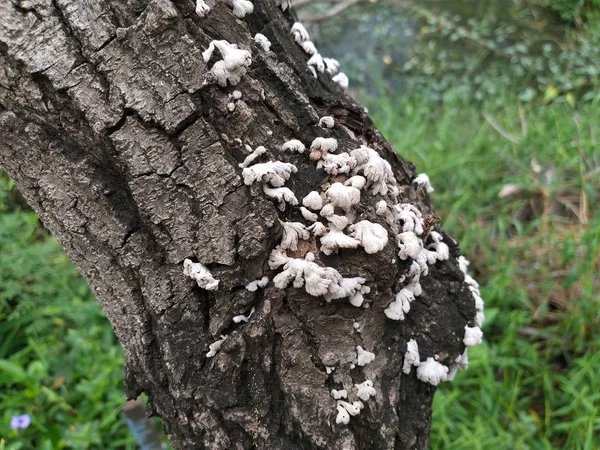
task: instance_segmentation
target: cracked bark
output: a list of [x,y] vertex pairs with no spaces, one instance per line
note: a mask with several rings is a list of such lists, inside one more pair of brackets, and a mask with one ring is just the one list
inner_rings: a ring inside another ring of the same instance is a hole
[[[328,178],[303,155],[284,155],[276,149],[292,137],[308,144],[317,136],[334,136],[345,151],[364,144],[374,148],[391,163],[402,189],[400,199],[414,204],[435,224],[435,216],[423,188],[411,186],[415,168],[395,155],[363,110],[324,75],[315,81],[306,67],[306,57],[288,34],[294,12],[283,12],[270,0],[256,1],[254,13],[239,21],[223,3],[216,3],[205,20],[195,16],[192,0],[37,0],[0,3],[0,162],[90,284],[124,348],[126,357],[126,392],[128,399],[147,392],[151,412],[162,417],[176,449],[391,449],[426,448],[435,388],[401,372],[407,340],[418,339],[422,360],[435,354],[446,364],[463,352],[463,325],[472,323],[475,306],[454,258],[459,254],[457,244],[446,234],[453,257],[430,268],[430,275],[422,280],[424,290],[404,322],[388,321],[383,314],[408,263],[396,261],[393,239],[382,252],[370,256],[359,250],[346,250],[321,260],[347,276],[363,276],[371,288],[369,309],[356,309],[345,299],[328,303],[291,287],[283,291],[271,286],[251,294],[243,286],[265,274],[274,276],[265,261],[282,236],[278,218],[303,221],[297,210],[278,211],[257,186],[244,187],[237,164],[245,158],[244,144],[265,146],[271,159],[285,158],[300,169],[287,184],[300,199]],[[225,39],[252,51],[253,64],[239,86],[223,88],[205,82],[208,73],[201,54],[212,39]],[[348,426],[335,425],[335,402],[328,393],[332,388],[348,388],[367,379],[373,380],[378,393]],[[182,275],[182,260],[191,257],[207,265],[220,282],[219,291],[206,292]],[[350,369],[358,344],[378,355],[372,364]],[[374,197],[364,192],[358,215],[373,220]],[[211,359],[205,357],[208,347],[221,334],[230,334],[218,355]],[[273,42],[272,52],[261,51],[250,38],[259,31]],[[247,324],[232,326],[231,318],[255,306],[256,312]],[[334,115],[337,126],[330,132],[317,126],[320,115]],[[227,111],[228,96],[236,88],[244,93],[233,112]],[[353,331],[354,318],[364,326],[361,335]],[[325,365],[337,365],[333,374],[326,373]]]

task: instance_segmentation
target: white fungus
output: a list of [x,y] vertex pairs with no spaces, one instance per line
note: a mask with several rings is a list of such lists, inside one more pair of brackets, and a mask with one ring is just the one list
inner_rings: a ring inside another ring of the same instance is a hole
[[327,229],[325,225],[320,222],[315,222],[314,224],[308,227],[308,230],[315,236],[320,236],[324,235],[327,231]]
[[309,67],[311,66],[315,68],[317,72],[322,73],[325,71],[325,65],[322,56],[318,53],[316,53],[311,56],[307,62],[307,64]]
[[463,343],[468,346],[473,346],[481,344],[483,335],[482,330],[478,327],[470,327],[467,325],[465,325],[465,331],[464,336]]
[[360,190],[357,189],[351,186],[346,186],[339,182],[335,182],[326,190],[326,197],[334,208],[340,208],[347,212],[355,205],[357,205],[360,201]]
[[210,271],[205,266],[200,263],[194,263],[189,259],[185,259],[183,263],[184,270],[183,272],[185,276],[188,276],[196,281],[199,287],[208,290],[218,290],[219,280],[214,279]]
[[302,42],[309,41],[310,37],[307,31],[303,25],[299,22],[295,22],[292,26],[291,29],[291,33],[293,36],[296,43],[301,44]]
[[264,288],[268,283],[269,279],[267,276],[263,276],[263,277],[257,280],[253,281],[249,283],[245,286],[245,289],[251,292],[254,292],[258,290],[258,288]]
[[266,148],[263,146],[259,146],[246,157],[243,162],[239,164],[239,168],[244,168],[248,167],[251,163],[261,155],[265,153],[266,153]]
[[235,109],[235,103],[231,102],[227,104],[227,109],[231,112],[233,112]]
[[248,315],[248,316],[241,314],[233,317],[233,322],[237,324],[243,322],[247,323],[249,319],[253,314],[255,312],[255,308],[253,307],[252,307]]
[[343,398],[347,398],[347,392],[344,388],[344,390],[336,390],[334,388],[331,392],[332,397],[336,400],[339,400]]
[[398,256],[403,260],[410,258],[415,259],[420,253],[423,248],[421,238],[420,240],[414,232],[404,232],[397,235],[397,242],[399,250]]
[[353,187],[360,190],[366,185],[366,180],[367,179],[362,176],[358,175],[354,175],[346,180],[344,183],[344,185]]
[[324,128],[333,128],[335,123],[334,118],[331,116],[324,116],[320,118],[319,122],[319,126],[323,127]]
[[238,48],[236,44],[231,44],[224,40],[215,40],[210,42],[208,49],[202,53],[205,64],[209,62],[214,52],[215,48],[218,49],[223,59],[216,62],[212,67],[210,71],[215,77],[220,86],[225,87],[228,81],[232,85],[237,85],[246,72],[252,61],[251,54],[249,51]]
[[350,416],[355,416],[359,414],[361,409],[365,407],[364,406],[361,401],[356,401],[352,403],[349,403],[345,401],[339,400],[338,400],[337,404],[342,407],[346,409],[346,410]]
[[417,377],[422,381],[437,386],[441,381],[445,381],[448,373],[449,368],[445,366],[438,362],[432,357],[428,357],[426,361],[420,363],[417,369]]
[[286,203],[293,205],[297,205],[298,201],[293,192],[288,187],[283,187],[271,188],[265,184],[263,186],[263,192],[270,198],[278,201],[280,210],[285,210]]
[[256,33],[254,37],[254,40],[260,48],[266,52],[270,51],[271,43],[268,38],[264,35],[260,33]]
[[299,44],[305,53],[309,55],[313,55],[317,53],[317,49],[312,41],[304,41]]
[[367,380],[360,384],[355,384],[355,388],[357,391],[356,395],[359,399],[364,401],[368,401],[370,397],[376,395],[376,391],[373,386],[373,382],[371,380]]
[[430,193],[434,191],[434,189],[431,184],[428,176],[424,173],[417,175],[417,177],[411,182],[414,184],[425,187],[427,193]]
[[413,232],[418,235],[424,234],[424,226],[422,214],[414,205],[408,204],[399,204],[394,206],[394,210],[396,214],[396,218],[400,223],[401,227],[404,232]]
[[366,253],[373,254],[382,250],[388,242],[388,233],[386,229],[379,224],[371,222],[367,220],[363,220],[349,227],[350,235],[360,241],[361,245],[365,250]]
[[195,11],[198,16],[202,18],[203,18],[210,12],[210,8],[204,0],[197,0],[196,5]]
[[348,424],[350,419],[349,413],[347,411],[342,405],[338,404],[337,404],[336,408],[337,408],[338,413],[336,417],[336,423],[339,424]]
[[314,66],[307,66],[308,69],[311,73],[313,77],[313,78],[317,79],[318,77],[317,71],[316,70]]
[[235,100],[237,100],[241,99],[242,96],[242,92],[238,90],[234,90],[231,95],[231,97]]
[[384,215],[387,211],[387,202],[384,200],[382,200],[378,202],[376,206],[376,214],[379,215]]
[[[350,304],[356,307],[359,307],[363,305],[364,299],[364,294],[368,294],[371,290],[370,287],[363,285],[352,294],[349,297]],[[355,328],[359,333],[360,331],[356,326]],[[361,282],[367,281],[363,279],[363,281]]]
[[310,151],[311,149],[310,158],[311,160],[316,161],[320,159],[323,154],[336,151],[338,146],[337,140],[334,138],[330,138],[316,137],[311,144]]
[[304,153],[305,149],[305,145],[300,141],[295,139],[293,139],[284,143],[281,148],[284,151],[292,151],[297,152],[301,154]]
[[418,345],[414,339],[410,339],[407,344],[407,350],[404,355],[404,361],[402,370],[405,374],[409,374],[412,366],[418,367],[420,364],[420,358],[419,354]]
[[310,191],[307,196],[302,199],[302,204],[308,208],[312,209],[314,211],[320,211],[323,206],[323,200],[317,191]]
[[370,187],[372,194],[377,194],[386,195],[389,188],[388,184],[395,182],[393,172],[390,164],[385,160],[374,150],[364,146],[351,151],[350,153],[356,160],[357,164],[353,171],[353,174],[358,174],[362,172],[367,181],[367,187]]
[[435,252],[436,256],[435,255],[436,260],[449,260],[449,247],[443,242],[443,237],[439,233],[435,231],[430,231],[429,235],[434,242],[427,247],[433,248]]
[[329,231],[319,239],[321,244],[320,250],[326,255],[330,255],[334,253],[337,253],[340,248],[347,248],[351,249],[356,248],[360,245],[360,241],[343,233],[344,232],[332,226]]
[[275,187],[279,187],[283,186],[285,182],[292,174],[297,172],[297,168],[293,164],[276,161],[275,162],[269,161],[270,162],[257,164],[243,169],[242,174],[244,180],[244,184],[249,185],[255,182],[269,183]]
[[349,80],[345,73],[341,72],[336,75],[332,77],[332,80],[340,86],[344,90],[348,89],[349,85]]
[[326,56],[323,60],[325,64],[327,73],[332,76],[336,74],[338,71],[340,67],[340,63],[336,59],[330,58],[326,58]]
[[303,205],[300,209],[302,215],[304,219],[311,222],[315,222],[319,219],[317,214],[310,211],[306,208]]
[[324,168],[326,172],[334,176],[339,174],[348,173],[354,168],[356,164],[356,160],[350,156],[347,152],[343,152],[339,154],[331,154],[327,153],[323,154],[321,158],[317,164],[317,168]]
[[245,0],[229,0],[225,2],[232,8],[233,13],[237,18],[242,19],[248,14],[252,13],[254,9],[252,2]]
[[215,356],[217,354],[221,347],[223,343],[227,338],[227,336],[225,335],[221,335],[219,339],[211,344],[209,346],[209,351],[206,355],[206,357],[211,358]]
[[365,350],[360,346],[356,346],[357,354],[357,365],[360,366],[364,366],[368,364],[374,360],[375,356],[375,354],[371,352]]
[[396,320],[400,321],[404,320],[405,316],[410,310],[410,304],[415,298],[414,293],[408,288],[405,287],[397,293],[393,302],[388,305],[384,312],[387,317],[392,320]]
[[305,225],[299,222],[285,222],[279,221],[283,228],[283,232],[282,241],[280,245],[282,249],[290,249],[294,251],[297,250],[297,246],[299,239],[307,239],[311,236]]

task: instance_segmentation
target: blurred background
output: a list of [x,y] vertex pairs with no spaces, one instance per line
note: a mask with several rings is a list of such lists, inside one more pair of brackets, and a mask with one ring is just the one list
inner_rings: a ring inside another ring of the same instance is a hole
[[[453,382],[441,384],[436,396],[430,448],[475,449],[600,449],[600,218],[597,214],[600,188],[600,0],[420,0],[350,0],[332,1],[296,0],[296,8],[322,55],[337,58],[350,79],[350,91],[367,109],[380,130],[402,155],[430,177],[435,189],[431,197],[445,228],[459,240],[486,302],[485,342],[470,350],[470,370],[459,373]],[[84,282],[5,175],[0,173],[0,449],[137,449],[123,418],[123,355],[109,325]],[[11,417],[27,414],[32,421],[25,427],[11,426]]]

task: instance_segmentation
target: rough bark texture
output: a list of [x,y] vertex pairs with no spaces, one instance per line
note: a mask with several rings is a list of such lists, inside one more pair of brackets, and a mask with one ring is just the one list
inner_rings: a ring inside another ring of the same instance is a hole
[[[293,162],[299,169],[287,184],[300,199],[329,179],[306,155],[280,152],[280,144],[294,137],[309,145],[316,136],[335,137],[344,151],[368,144],[390,162],[401,188],[400,201],[413,203],[425,214],[427,227],[439,227],[424,189],[412,184],[414,166],[399,159],[362,110],[325,74],[314,80],[306,65],[307,57],[289,35],[294,12],[283,12],[270,0],[254,2],[255,12],[238,21],[224,3],[215,3],[206,19],[196,16],[192,0],[58,0],[0,1],[0,162],[91,285],[126,352],[126,397],[147,393],[151,411],[161,417],[177,449],[393,449],[426,448],[435,388],[401,371],[407,340],[417,339],[422,359],[437,354],[440,362],[449,363],[463,352],[464,325],[471,324],[476,308],[456,262],[457,244],[445,234],[453,257],[436,263],[421,282],[423,289],[404,322],[387,320],[383,312],[398,290],[398,280],[409,264],[397,258],[393,237],[383,251],[368,256],[363,250],[343,250],[329,257],[319,253],[315,237],[301,246],[316,252],[319,262],[335,268],[345,276],[363,276],[371,288],[368,309],[351,307],[346,298],[327,303],[301,289],[268,287],[253,293],[243,288],[250,281],[275,274],[267,264],[269,253],[281,240],[280,220],[304,221],[295,207],[281,213],[257,185],[244,186],[238,164],[248,154],[243,144],[266,146],[269,158]],[[238,86],[222,88],[211,82],[201,54],[213,39],[224,39],[252,51],[252,65]],[[351,386],[372,379],[378,393],[348,425],[336,425],[336,404],[329,391]],[[218,291],[205,291],[181,273],[185,257],[203,262],[220,282]],[[363,191],[358,217],[375,221],[375,197]],[[357,344],[377,354],[375,360],[365,367],[353,366]],[[224,333],[229,336],[215,358],[206,358],[208,346]],[[250,38],[260,31],[274,44],[270,52],[262,51]],[[255,306],[256,311],[247,324],[232,324],[232,317]],[[319,116],[334,115],[337,125],[329,131],[318,126]],[[233,89],[244,92],[232,113],[226,107]],[[362,334],[353,329],[354,318],[362,325]],[[328,375],[325,365],[337,367]]]

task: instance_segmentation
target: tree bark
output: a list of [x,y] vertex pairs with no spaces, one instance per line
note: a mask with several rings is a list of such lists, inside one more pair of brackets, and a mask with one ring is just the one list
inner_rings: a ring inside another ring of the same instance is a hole
[[[286,184],[299,200],[333,179],[305,155],[280,151],[282,143],[295,138],[308,145],[318,136],[336,138],[342,152],[365,145],[374,149],[391,164],[399,191],[395,203],[412,203],[424,214],[426,228],[441,231],[424,188],[413,183],[414,167],[397,156],[359,106],[323,73],[315,80],[306,66],[307,57],[289,34],[295,13],[281,10],[272,0],[255,0],[253,12],[240,21],[225,3],[214,3],[206,18],[197,17],[192,0],[16,0],[0,2],[0,163],[88,281],[126,351],[126,398],[148,394],[150,410],[164,421],[173,447],[181,449],[422,449],[427,445],[435,387],[401,371],[408,340],[417,340],[422,361],[437,354],[438,361],[448,365],[464,352],[464,326],[473,323],[475,303],[456,261],[458,244],[444,233],[452,258],[434,263],[421,281],[423,290],[403,322],[389,320],[383,312],[401,286],[399,281],[410,263],[397,257],[394,227],[374,213],[375,202],[392,198],[362,190],[357,217],[381,223],[391,236],[383,251],[368,255],[363,249],[344,249],[328,257],[319,251],[318,238],[301,241],[296,257],[314,251],[318,264],[334,268],[347,277],[364,277],[371,291],[366,297],[369,308],[354,308],[346,298],[327,302],[298,288],[277,289],[271,280],[281,269],[271,270],[267,262],[271,251],[281,242],[282,220],[305,222],[296,206],[280,211],[257,184],[245,186],[238,165],[247,155],[246,144],[268,148],[261,161],[284,160],[299,168]],[[236,87],[215,85],[201,54],[214,39],[224,39],[252,52],[252,65]],[[336,403],[329,391],[352,386],[371,379],[377,393],[348,425],[336,424]],[[182,264],[186,257],[203,263],[220,282],[217,291],[204,290],[182,272]],[[356,366],[356,345],[376,353],[373,363]],[[271,281],[266,288],[251,293],[243,286],[267,274]],[[257,31],[267,36],[274,47],[265,52],[251,39]],[[213,359],[206,356],[209,345],[223,335],[229,336]],[[233,324],[231,317],[256,308],[248,323]],[[319,127],[320,116],[333,115],[336,125],[330,130]],[[227,106],[235,88],[244,94],[231,112]]]

